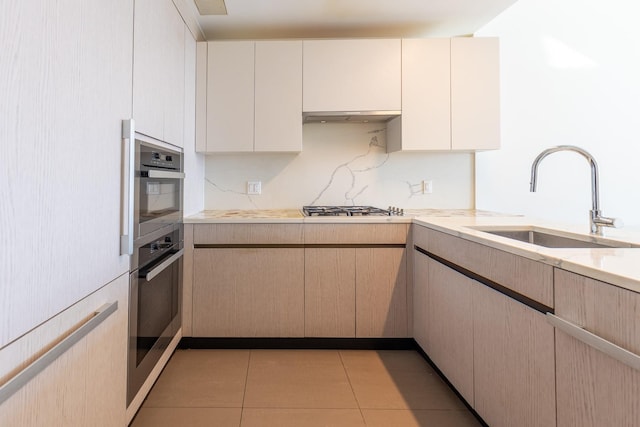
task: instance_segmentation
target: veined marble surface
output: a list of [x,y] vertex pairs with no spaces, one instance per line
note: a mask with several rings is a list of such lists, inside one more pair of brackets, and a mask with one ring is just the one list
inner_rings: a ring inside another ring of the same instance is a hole
[[[586,228],[560,224],[523,217],[482,217],[478,216],[460,217],[428,217],[420,216],[413,219],[414,224],[423,225],[436,230],[521,256],[538,261],[640,293],[640,247],[616,248],[549,248],[523,242],[483,232],[470,227],[504,227],[513,226],[555,230],[564,235],[579,234],[583,240],[594,240],[597,236],[590,235]],[[640,232],[621,229],[606,229],[604,239],[611,241],[622,242],[640,246]]]
[[267,209],[265,210],[206,210],[184,218],[184,223],[266,223],[285,222],[298,223],[302,222],[323,223],[338,223],[351,222],[378,223],[395,222],[406,223],[411,222],[414,217],[485,217],[506,216],[502,214],[486,211],[462,209],[413,209],[405,210],[404,216],[359,216],[349,217],[343,216],[305,217],[300,209]]

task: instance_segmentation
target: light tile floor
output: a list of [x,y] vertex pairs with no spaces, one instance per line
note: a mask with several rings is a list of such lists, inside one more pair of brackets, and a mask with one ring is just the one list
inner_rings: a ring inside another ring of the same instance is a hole
[[356,427],[360,426],[389,427],[479,427],[479,423],[418,353],[410,351],[264,350],[177,350],[161,375],[132,423],[132,427],[206,426],[235,427]]

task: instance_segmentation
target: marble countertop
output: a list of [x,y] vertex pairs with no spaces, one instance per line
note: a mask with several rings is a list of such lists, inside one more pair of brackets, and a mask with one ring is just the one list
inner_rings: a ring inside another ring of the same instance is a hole
[[405,210],[404,216],[356,216],[352,217],[338,216],[316,217],[305,217],[300,209],[274,209],[270,210],[206,210],[184,218],[184,223],[272,223],[279,223],[283,222],[296,223],[343,223],[347,222],[360,223],[411,223],[414,217],[491,217],[505,215],[486,211],[461,209],[419,209]]
[[[446,233],[557,267],[640,293],[640,248],[549,248],[531,244],[483,232],[470,227],[506,227],[511,226],[558,230],[562,233],[578,234],[588,240],[592,237],[586,228],[537,220],[525,217],[487,217],[472,216],[468,217],[416,217],[412,222]],[[612,241],[629,243],[640,246],[640,232],[621,229],[605,229],[605,238]]]

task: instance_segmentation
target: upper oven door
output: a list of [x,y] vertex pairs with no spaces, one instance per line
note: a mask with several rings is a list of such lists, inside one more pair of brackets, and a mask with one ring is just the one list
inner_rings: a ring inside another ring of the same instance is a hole
[[134,230],[134,237],[139,238],[162,228],[168,225],[182,220],[183,212],[183,183],[184,179],[182,153],[176,149],[169,148],[165,145],[158,145],[142,139],[136,139],[135,179],[134,212],[135,217]]

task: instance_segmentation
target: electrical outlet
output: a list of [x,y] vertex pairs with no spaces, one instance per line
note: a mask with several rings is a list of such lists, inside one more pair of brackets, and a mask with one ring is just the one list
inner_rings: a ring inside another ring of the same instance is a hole
[[423,194],[429,194],[433,193],[433,181],[431,180],[423,180],[422,183],[422,189]]
[[261,194],[261,181],[248,181],[247,184],[247,194],[250,195],[257,195]]

